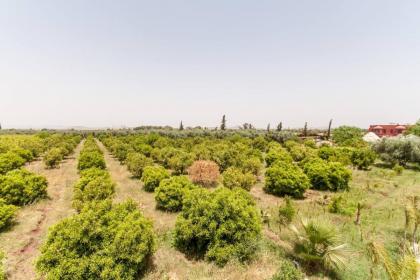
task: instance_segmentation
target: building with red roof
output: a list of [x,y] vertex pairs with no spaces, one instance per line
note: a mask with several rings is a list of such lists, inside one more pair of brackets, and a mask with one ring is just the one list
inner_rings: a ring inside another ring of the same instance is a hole
[[375,133],[377,136],[382,137],[387,137],[396,136],[400,134],[404,133],[404,131],[408,129],[408,125],[393,124],[381,125],[383,124],[379,125],[370,125],[369,129],[367,129],[371,132]]

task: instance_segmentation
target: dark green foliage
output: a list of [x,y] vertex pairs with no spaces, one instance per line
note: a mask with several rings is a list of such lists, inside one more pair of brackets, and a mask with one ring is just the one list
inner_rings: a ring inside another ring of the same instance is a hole
[[279,216],[279,220],[281,225],[289,225],[293,220],[296,214],[296,210],[290,198],[286,196],[285,199],[285,204],[279,207],[279,213],[278,211]]
[[351,159],[352,165],[362,170],[367,170],[375,161],[376,157],[376,153],[369,148],[361,148],[357,149],[357,148],[352,151],[351,155]]
[[272,280],[300,280],[304,279],[304,275],[292,262],[288,261],[283,261],[279,270],[278,273],[273,276]]
[[147,166],[153,165],[153,160],[140,153],[131,153],[127,155],[126,164],[129,171],[133,174],[134,177],[140,178],[142,175],[144,168]]
[[147,191],[152,192],[159,186],[160,182],[164,179],[169,178],[170,174],[169,173],[164,167],[160,166],[146,166],[143,171],[143,173],[141,179],[144,185],[144,189]]
[[302,198],[304,193],[306,189],[309,189],[310,183],[308,178],[299,167],[292,163],[283,162],[285,163],[278,163],[270,167],[266,170],[265,179],[265,183],[264,190],[268,193],[280,196],[287,195],[298,198]]
[[64,153],[62,149],[58,148],[52,148],[45,154],[43,160],[47,168],[53,168],[57,167],[59,163],[63,160],[64,156]]
[[112,197],[115,191],[115,185],[110,178],[109,173],[103,170],[94,168],[84,170],[81,174],[81,178],[74,187],[73,200],[72,204],[75,209],[79,211],[88,203],[94,201],[100,200],[104,200]]
[[223,185],[228,188],[231,189],[238,187],[242,188],[248,191],[250,190],[252,186],[256,183],[256,177],[251,173],[245,173],[240,170],[240,169],[234,167],[230,167],[222,174],[223,180]]
[[157,203],[157,208],[168,211],[176,212],[182,210],[183,200],[187,192],[197,187],[185,176],[174,176],[167,179],[163,179],[155,190],[155,199]]
[[45,177],[35,174],[24,169],[17,169],[12,171],[11,171],[4,175],[0,175],[0,197],[6,201],[4,202],[8,204],[19,205],[26,205],[34,202],[47,196],[47,187],[48,183]]
[[112,206],[111,200],[98,203],[94,203],[83,209],[81,213],[67,218],[50,228],[47,239],[41,249],[41,254],[36,263],[36,267],[43,279],[138,279],[139,274],[146,269],[147,264],[155,249],[155,236],[153,232],[152,223],[141,214],[134,202],[130,201]]
[[223,265],[231,259],[236,259],[240,261],[247,261],[255,253],[261,230],[261,225],[260,216],[256,208],[252,198],[246,191],[238,188],[232,190],[222,187],[212,192],[200,188],[190,192],[185,197],[183,209],[177,219],[175,227],[175,245],[184,252],[198,256],[203,256],[208,260],[213,261],[219,265]]
[[332,138],[335,143],[341,146],[353,146],[353,147],[365,145],[362,138],[363,134],[363,130],[359,128],[355,127],[347,126],[341,126],[333,130],[333,133]]
[[406,166],[408,162],[409,163],[420,163],[420,137],[411,135],[404,137],[384,138],[379,142],[374,145],[373,148],[379,155],[382,160],[390,164],[394,165],[397,163],[402,166]]
[[225,130],[226,128],[226,119],[225,115],[223,115],[220,128],[221,130]]
[[347,169],[344,165],[338,162],[330,162],[320,159],[316,159],[308,162],[304,165],[304,172],[309,178],[311,182],[313,189],[334,191],[341,190],[345,190],[349,188],[349,182],[351,178],[351,171]]
[[17,154],[13,152],[9,151],[0,155],[0,174],[4,174],[14,169],[16,169],[24,165],[26,161],[22,157]]
[[[4,199],[0,199],[0,230],[2,230],[10,225],[14,218],[17,210],[19,208],[13,205],[6,204],[5,200]],[[1,265],[1,261],[0,263]]]

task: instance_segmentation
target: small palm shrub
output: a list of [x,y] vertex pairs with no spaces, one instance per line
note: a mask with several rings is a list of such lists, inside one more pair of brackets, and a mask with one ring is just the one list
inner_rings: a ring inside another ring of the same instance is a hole
[[17,154],[13,152],[9,151],[0,155],[0,174],[4,174],[10,171],[18,168],[24,165],[26,161],[22,157]]
[[292,262],[288,261],[283,261],[279,270],[278,273],[273,276],[271,280],[300,280],[304,279],[304,275]]
[[208,160],[198,160],[193,163],[188,169],[188,173],[189,177],[193,183],[206,187],[209,187],[217,185],[220,176],[219,167],[215,162]]
[[238,188],[231,190],[221,187],[212,192],[206,189],[199,188],[187,193],[184,200],[183,208],[176,221],[175,230],[175,245],[182,251],[186,253],[204,257],[209,261],[213,261],[217,264],[223,266],[230,260],[235,259],[241,261],[249,260],[255,253],[261,230],[261,222],[259,213],[251,196],[244,190]]
[[299,167],[292,163],[283,163],[281,164],[276,164],[273,166],[268,168],[265,175],[265,183],[264,190],[268,193],[280,196],[288,195],[297,198],[302,198],[304,193],[310,186],[310,182],[308,178],[304,173]]
[[376,158],[376,153],[369,148],[360,148],[358,149],[354,149],[351,154],[351,159],[352,165],[362,170],[366,170],[375,162]]
[[17,169],[7,173],[6,175],[0,175],[0,197],[8,204],[19,205],[26,205],[34,202],[47,196],[47,186],[48,184],[46,178],[31,172],[24,169]]
[[309,178],[314,189],[335,191],[342,190],[347,190],[349,187],[349,182],[351,178],[351,172],[342,164],[338,162],[328,162],[320,159],[316,159],[308,162],[304,165],[304,172]]
[[143,172],[141,179],[142,183],[143,181],[144,188],[146,191],[153,192],[159,185],[162,180],[170,177],[169,173],[164,167],[160,166],[146,166],[143,171]]
[[6,204],[6,203],[4,199],[0,199],[0,230],[2,230],[10,225],[14,218],[15,218],[16,212],[18,208],[17,206]]
[[44,163],[47,168],[53,168],[57,167],[59,163],[63,160],[64,156],[63,151],[61,148],[52,148],[45,154],[43,159]]
[[256,177],[251,173],[244,173],[239,169],[234,167],[230,167],[224,171],[222,175],[223,177],[223,185],[228,188],[231,189],[238,187],[242,188],[248,191],[250,190],[252,185],[253,186],[256,182]]
[[78,169],[81,170],[92,168],[96,168],[105,169],[106,165],[104,157],[102,153],[98,151],[85,151],[80,154],[78,162]]
[[144,168],[147,166],[153,165],[153,160],[140,153],[129,153],[127,157],[126,162],[128,170],[131,172],[134,177],[140,178],[142,175]]
[[47,239],[41,249],[41,253],[36,263],[36,268],[43,279],[138,279],[140,273],[144,271],[155,249],[155,237],[151,221],[145,218],[139,210],[134,202],[128,201],[120,204],[112,205],[111,201],[94,202],[89,207],[85,207],[82,212],[62,220],[50,228]]
[[157,208],[168,211],[172,211],[173,212],[182,210],[183,200],[187,192],[197,187],[185,176],[174,176],[167,179],[162,180],[159,185],[155,190],[155,199],[157,203]]
[[296,239],[294,247],[294,252],[297,258],[298,258],[309,268],[315,270],[340,270],[346,267],[346,264],[348,260],[348,252],[346,248],[346,244],[340,242],[340,235],[336,229],[336,227],[327,221],[323,220],[311,220],[307,221],[302,221],[302,231],[297,230],[297,228],[292,226],[292,230],[296,233]]

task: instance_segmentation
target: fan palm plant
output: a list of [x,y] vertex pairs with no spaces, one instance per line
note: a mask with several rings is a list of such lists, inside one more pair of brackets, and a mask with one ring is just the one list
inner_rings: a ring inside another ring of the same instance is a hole
[[299,231],[295,226],[291,226],[292,231],[295,233],[297,238],[294,250],[297,257],[311,267],[326,270],[340,270],[345,268],[349,253],[347,248],[347,244],[340,242],[340,235],[334,226],[325,220],[302,220],[302,231]]

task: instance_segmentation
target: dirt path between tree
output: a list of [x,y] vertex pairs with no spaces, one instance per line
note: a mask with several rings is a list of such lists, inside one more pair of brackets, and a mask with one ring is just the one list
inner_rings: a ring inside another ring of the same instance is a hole
[[174,227],[176,214],[164,212],[156,209],[156,204],[154,198],[154,194],[143,190],[143,186],[140,180],[133,178],[125,165],[121,165],[118,160],[114,158],[100,141],[97,141],[97,144],[104,153],[107,167],[113,180],[117,185],[116,187],[115,202],[121,202],[131,198],[140,205],[139,206],[146,217],[152,219],[155,229],[158,234],[163,233]]
[[74,213],[71,204],[73,184],[78,180],[77,165],[77,159],[83,143],[78,145],[73,154],[64,160],[57,169],[46,169],[42,161],[38,160],[30,163],[25,167],[31,171],[42,175],[46,177],[48,181],[48,194],[49,198],[31,205],[23,207],[19,210],[16,220],[16,224],[7,231],[0,234],[0,248],[7,256],[6,266],[8,279],[22,279],[27,280],[36,278],[34,263],[39,253],[39,248],[47,234],[48,228],[60,220]]

